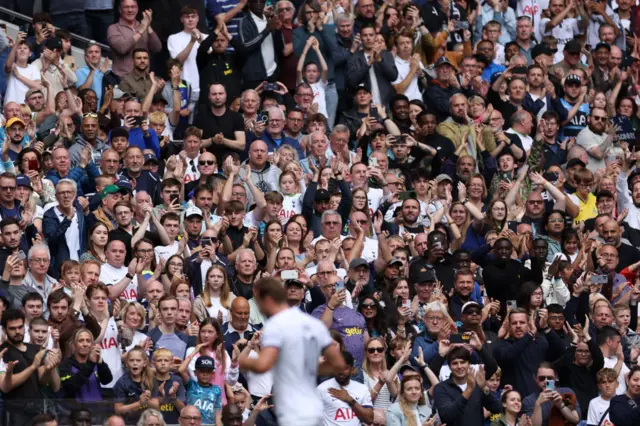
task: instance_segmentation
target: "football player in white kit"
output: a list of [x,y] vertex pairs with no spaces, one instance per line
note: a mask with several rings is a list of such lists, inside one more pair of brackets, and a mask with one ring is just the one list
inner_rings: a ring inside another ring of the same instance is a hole
[[[273,392],[276,415],[280,426],[312,426],[321,425],[323,421],[323,404],[316,391],[316,380],[318,375],[333,375],[344,370],[347,366],[337,346],[333,342],[325,325],[320,321],[303,312],[297,307],[290,308],[287,302],[287,291],[279,280],[272,278],[263,278],[254,283],[254,296],[260,309],[268,318],[262,331],[261,342],[262,349],[258,358],[249,358],[248,353],[242,354],[239,360],[241,370],[263,373],[273,368],[274,378]],[[319,361],[321,356],[324,356],[323,362]]]

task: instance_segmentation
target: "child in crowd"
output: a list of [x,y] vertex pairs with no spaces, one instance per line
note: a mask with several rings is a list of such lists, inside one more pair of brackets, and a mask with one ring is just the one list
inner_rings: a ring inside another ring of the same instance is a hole
[[597,385],[600,395],[590,401],[587,418],[587,425],[602,425],[604,422],[609,420],[609,410],[610,400],[616,395],[616,391],[618,384],[618,374],[613,368],[602,368],[596,375]]
[[172,372],[173,355],[167,348],[162,348],[155,351],[153,355],[153,363],[155,371],[154,380],[154,386],[157,387],[160,398],[160,410],[166,423],[169,424],[177,424],[180,412],[185,405],[186,397],[186,392],[180,376]]
[[[325,91],[328,81],[328,67],[322,55],[318,41],[315,37],[311,36],[307,41],[303,51],[298,62],[297,69],[297,83],[299,84],[304,81],[310,85],[314,93],[313,103],[318,105],[317,112],[321,114],[325,117],[328,117],[325,95]],[[320,72],[316,63],[310,62],[305,65],[306,55],[312,47],[318,57],[322,71]]]
[[188,370],[189,364],[194,356],[200,352],[200,348],[204,345],[200,344],[196,348],[184,361],[179,368],[179,372],[183,380],[186,384],[187,398],[187,404],[192,405],[198,408],[202,415],[202,424],[214,425],[221,425],[222,395],[222,390],[219,386],[211,384],[211,380],[215,370],[215,363],[213,358],[205,355],[199,357],[196,361],[195,369],[196,381],[190,378]]
[[132,424],[136,423],[142,411],[148,408],[160,409],[160,400],[158,392],[153,383],[153,373],[149,365],[149,359],[143,348],[136,347],[127,353],[125,363],[127,370],[125,374],[117,381],[113,389],[114,395],[114,412],[124,418],[127,424]]
[[302,194],[305,188],[300,189],[300,183],[296,182],[296,177],[294,173],[290,171],[285,171],[280,176],[279,180],[280,186],[280,190],[283,195],[283,201],[282,208],[279,215],[281,219],[282,225],[286,224],[291,217],[302,212]]

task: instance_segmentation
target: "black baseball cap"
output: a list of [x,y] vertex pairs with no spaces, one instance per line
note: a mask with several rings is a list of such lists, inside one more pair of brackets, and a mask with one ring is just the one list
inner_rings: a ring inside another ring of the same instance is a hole
[[574,39],[571,39],[565,44],[564,51],[570,53],[580,53],[582,49],[580,42]]
[[570,160],[569,160],[567,164],[566,169],[570,169],[578,165],[584,168],[586,167],[586,165],[583,161],[578,158],[574,158]]
[[315,198],[315,202],[320,202],[329,201],[331,196],[331,195],[328,190],[322,189],[320,189],[316,191]]
[[531,49],[531,52],[532,60],[541,55],[544,55],[553,56],[554,52],[545,44],[547,43],[542,43],[535,46]]
[[215,365],[214,360],[212,357],[204,355],[205,356],[200,356],[196,361],[195,368],[196,370],[200,369],[204,369],[215,370]]
[[62,42],[60,38],[56,37],[54,37],[46,39],[45,43],[45,47],[48,49],[53,50],[62,50]]
[[576,85],[581,86],[582,82],[580,76],[579,76],[575,74],[569,74],[566,78],[564,84],[567,85]]

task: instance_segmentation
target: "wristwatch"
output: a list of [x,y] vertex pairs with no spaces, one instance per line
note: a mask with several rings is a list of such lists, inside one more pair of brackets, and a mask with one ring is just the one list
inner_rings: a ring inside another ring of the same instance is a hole
[[349,405],[349,407],[353,408],[357,403],[357,401],[356,400],[352,398],[347,404]]

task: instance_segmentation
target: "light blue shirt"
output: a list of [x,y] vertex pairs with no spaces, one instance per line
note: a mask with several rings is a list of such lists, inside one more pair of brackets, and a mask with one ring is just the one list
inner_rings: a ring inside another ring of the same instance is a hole
[[[97,105],[98,109],[101,107],[102,83],[104,75],[99,69],[94,72],[93,83],[90,88],[96,93],[98,101]],[[90,73],[90,68],[85,65],[84,67],[80,68],[76,71],[77,82],[76,83],[76,87],[79,87],[85,83]]]

